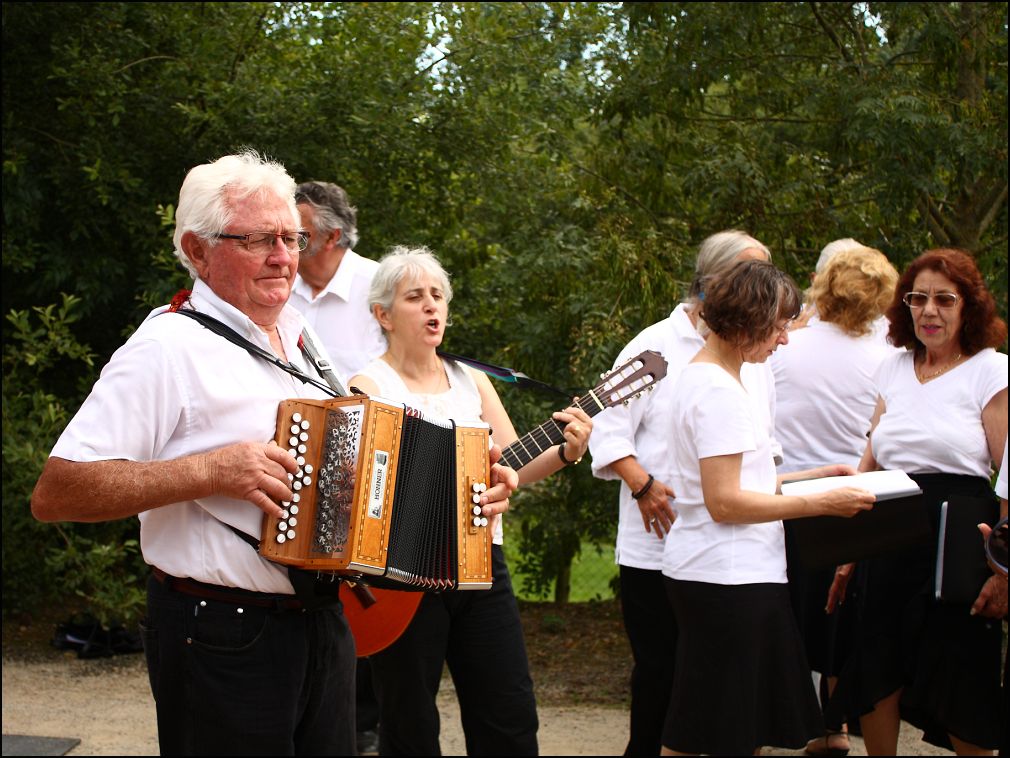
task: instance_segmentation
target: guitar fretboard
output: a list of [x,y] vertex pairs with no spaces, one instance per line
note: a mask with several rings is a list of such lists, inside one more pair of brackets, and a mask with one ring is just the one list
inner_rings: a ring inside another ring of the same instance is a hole
[[[643,390],[650,389],[654,383],[666,375],[667,363],[658,352],[644,351],[618,368],[601,376],[602,382],[579,398],[576,405],[591,417],[603,410],[619,403],[627,403],[630,398],[641,394]],[[549,448],[564,441],[563,426],[551,418],[532,431],[522,436],[502,451],[501,463],[517,471]]]
[[[564,441],[563,428],[559,423],[552,418],[537,427],[502,450],[501,462],[517,471],[534,459],[547,449]],[[604,408],[598,403],[591,393],[577,401],[577,405],[591,417]]]

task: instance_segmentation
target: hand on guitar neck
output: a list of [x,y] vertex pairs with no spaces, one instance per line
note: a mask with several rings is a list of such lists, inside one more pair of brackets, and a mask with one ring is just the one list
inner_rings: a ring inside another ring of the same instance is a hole
[[[344,612],[356,641],[358,657],[367,657],[384,649],[397,640],[413,619],[424,593],[369,587],[344,581],[339,589]],[[583,393],[576,405],[591,417],[609,407],[629,401],[649,389],[666,375],[667,361],[656,351],[645,351],[614,370],[601,376],[600,383]],[[502,450],[498,468],[507,467],[516,473],[545,450],[565,441],[564,426],[552,417]]]

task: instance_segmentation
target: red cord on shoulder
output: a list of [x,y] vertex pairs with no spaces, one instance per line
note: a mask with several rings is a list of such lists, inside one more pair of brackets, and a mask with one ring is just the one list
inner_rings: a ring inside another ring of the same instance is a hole
[[180,289],[172,299],[168,311],[171,312],[177,312],[189,299],[191,294],[191,290],[185,289]]

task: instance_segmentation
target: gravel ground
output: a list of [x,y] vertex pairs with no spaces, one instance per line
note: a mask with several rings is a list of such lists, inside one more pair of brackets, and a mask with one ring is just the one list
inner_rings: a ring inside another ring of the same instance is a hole
[[[96,660],[80,660],[71,652],[61,659],[39,661],[3,660],[2,686],[3,690],[2,725],[4,734],[78,738],[82,741],[68,755],[154,755],[158,753],[155,713],[142,655],[126,655]],[[625,746],[628,716],[625,709],[596,706],[552,706],[540,708],[540,746],[542,755],[621,755]],[[465,753],[451,681],[445,678],[439,700],[443,721],[441,745],[444,755],[459,755]],[[953,755],[922,743],[917,732],[903,725],[899,755]],[[851,755],[866,755],[861,740],[854,738]],[[766,748],[765,754],[802,755],[802,751],[774,751]]]

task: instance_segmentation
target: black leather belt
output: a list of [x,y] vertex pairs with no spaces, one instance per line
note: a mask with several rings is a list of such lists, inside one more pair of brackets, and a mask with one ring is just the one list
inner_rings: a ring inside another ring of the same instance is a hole
[[184,594],[204,599],[233,604],[268,608],[276,610],[295,611],[306,610],[306,603],[292,595],[281,595],[258,592],[209,584],[186,578],[179,578],[168,574],[156,567],[152,566],[152,575],[168,589]]

